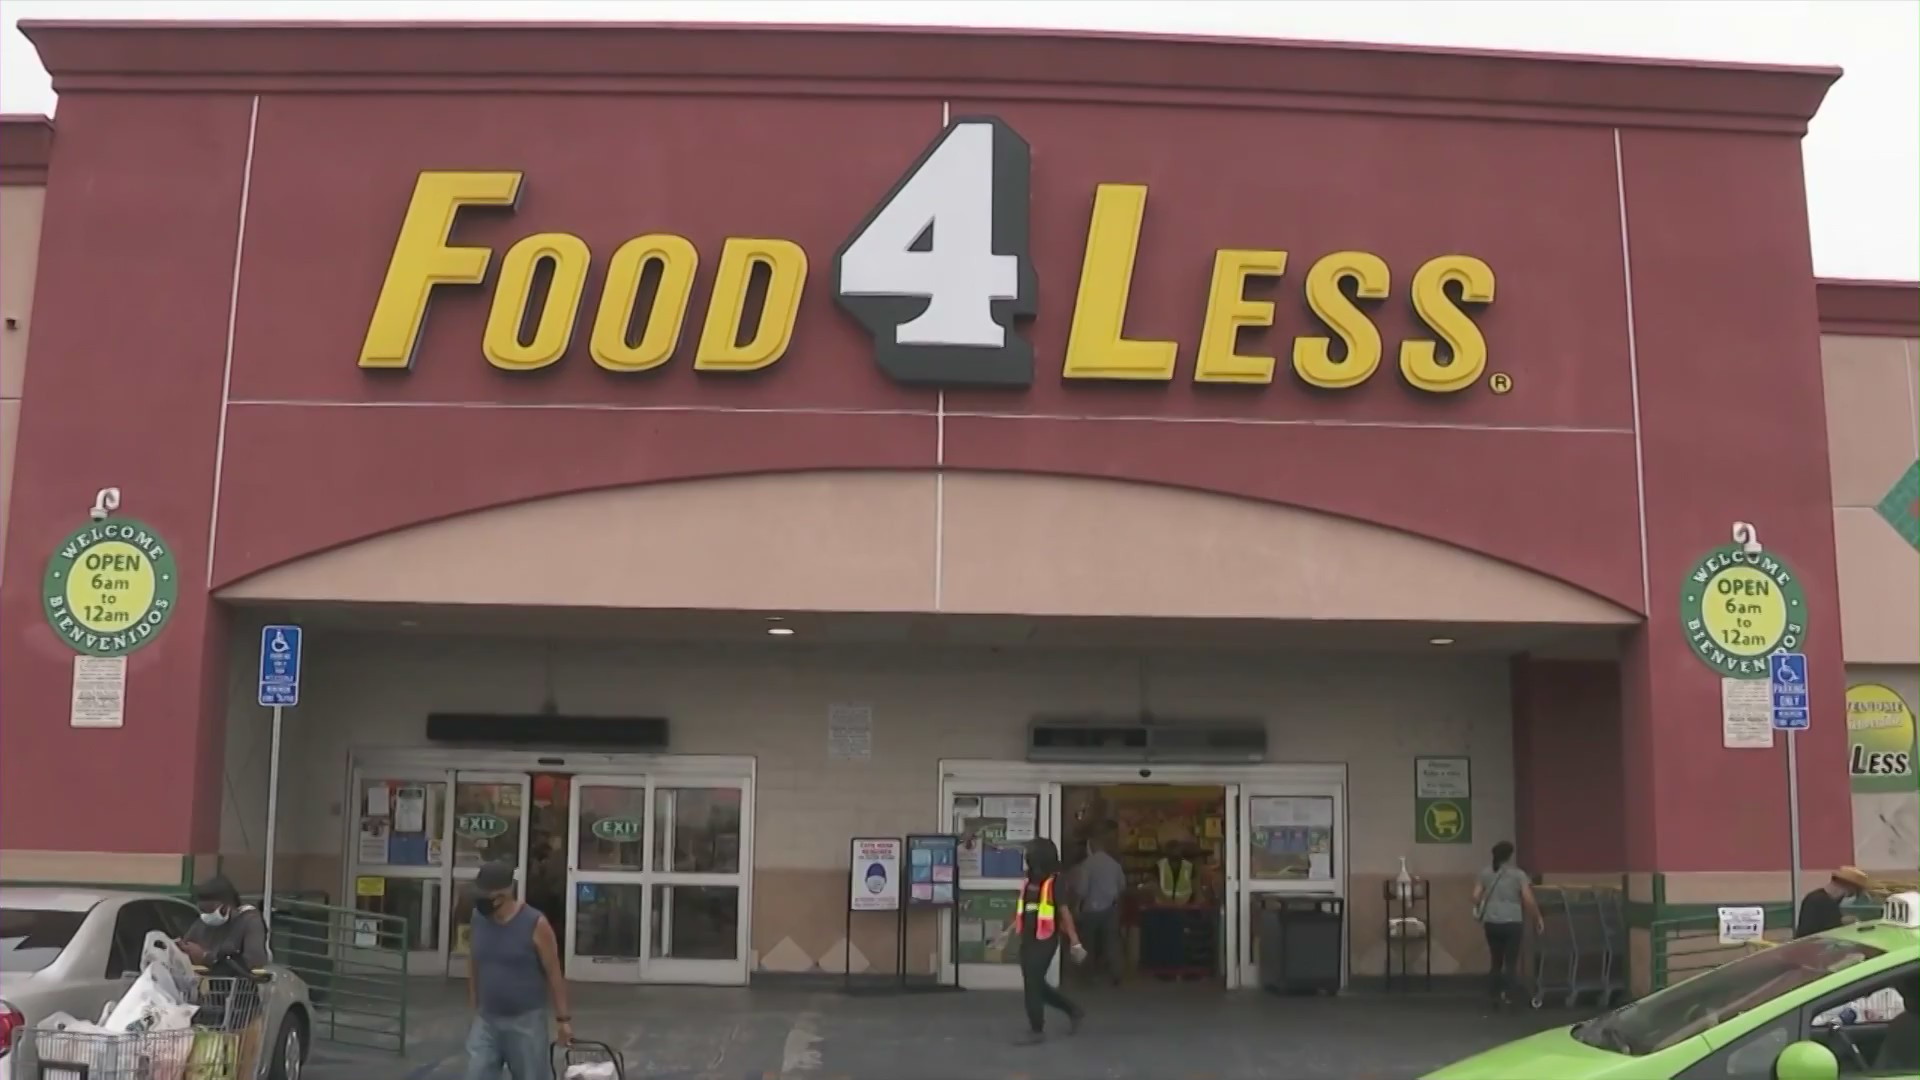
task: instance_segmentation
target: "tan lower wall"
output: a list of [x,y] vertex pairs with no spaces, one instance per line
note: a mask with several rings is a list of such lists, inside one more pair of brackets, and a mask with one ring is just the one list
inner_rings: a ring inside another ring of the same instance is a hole
[[[188,869],[197,863],[192,856],[161,854],[136,854],[95,852],[9,851],[0,852],[0,880],[12,882],[146,886],[162,888],[178,887]],[[197,864],[210,868],[213,864],[210,858]]]
[[[295,892],[325,894],[326,903],[351,905],[351,896],[342,901],[342,861],[337,856],[296,854],[276,857],[276,893],[284,896]],[[239,854],[220,857],[221,872],[244,894],[256,893],[264,887],[264,857],[256,855]]]
[[[1769,872],[1744,872],[1712,873],[1706,872],[1670,873],[1665,875],[1665,899],[1669,905],[1793,902],[1797,904],[1799,897],[1794,894],[1790,874],[1785,870]],[[1834,867],[1803,867],[1798,891],[1803,894],[1827,882]],[[1884,881],[1913,883],[1917,873],[1910,867],[1903,870],[1898,869],[1877,871],[1867,868],[1869,873]]]

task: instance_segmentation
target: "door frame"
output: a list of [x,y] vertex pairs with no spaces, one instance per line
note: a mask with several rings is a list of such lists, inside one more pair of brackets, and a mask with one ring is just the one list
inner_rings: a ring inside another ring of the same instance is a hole
[[[572,787],[568,821],[568,922],[563,954],[569,978],[585,982],[690,985],[746,985],[750,974],[750,919],[754,793],[752,780],[744,775],[698,771],[678,771],[665,774],[574,774],[568,779]],[[740,844],[738,868],[732,872],[679,871],[659,864],[664,827],[671,829],[671,818],[660,820],[660,791],[734,789],[740,792]],[[662,940],[671,940],[672,891],[676,886],[733,888],[737,893],[735,958],[729,961],[653,956],[653,927],[657,918],[662,924]],[[619,788],[641,792],[643,807],[640,867],[633,870],[582,869],[579,864],[580,825],[584,788]],[[639,888],[641,897],[639,954],[632,965],[600,966],[577,952],[579,889],[581,885],[609,885]],[[669,904],[664,913],[656,912],[656,894],[665,889]]]
[[515,897],[523,901],[526,895],[527,868],[532,810],[532,773],[515,770],[504,770],[457,768],[450,775],[446,852],[450,878],[443,906],[448,926],[448,977],[457,979],[466,978],[470,970],[469,955],[456,948],[462,928],[453,919],[464,886],[476,879],[481,867],[461,867],[458,863],[457,845],[459,841],[457,805],[460,785],[464,783],[487,785],[518,785],[520,813],[517,824],[518,848],[514,869]]
[[[953,827],[951,811],[955,795],[1031,797],[1036,799],[1035,837],[1058,840],[1060,831],[1061,785],[1045,779],[984,773],[955,778],[943,775],[937,819],[943,832]],[[940,911],[939,930],[941,980],[968,989],[1001,990],[1019,989],[1023,982],[1018,964],[960,964],[952,951],[956,933],[950,920],[958,918],[958,906],[967,888],[956,872],[954,907]],[[1059,982],[1059,957],[1057,953],[1048,972],[1049,981]],[[997,882],[999,887],[987,891],[1005,891],[1008,879],[984,879]]]
[[[754,880],[752,810],[757,780],[757,759],[747,756],[672,754],[636,754],[470,749],[443,747],[368,747],[351,747],[342,781],[341,843],[346,857],[341,860],[341,896],[351,905],[354,894],[354,854],[360,826],[358,779],[400,776],[410,780],[446,779],[448,804],[444,827],[445,855],[440,877],[442,930],[439,950],[430,968],[409,967],[413,974],[465,977],[453,971],[453,912],[459,901],[453,853],[453,787],[456,773],[523,773],[529,778],[536,773],[584,774],[656,779],[663,786],[699,786],[697,780],[744,783],[741,865],[740,925],[742,985],[751,966],[751,920]],[[524,865],[528,830],[522,825],[522,861]]]
[[[1058,833],[1059,787],[1131,784],[1222,787],[1230,806],[1226,826],[1230,857],[1227,873],[1232,885],[1223,918],[1231,920],[1226,935],[1227,957],[1225,979],[1228,990],[1257,987],[1257,957],[1252,954],[1252,935],[1246,932],[1255,895],[1277,893],[1349,898],[1351,825],[1348,807],[1348,769],[1345,763],[1280,763],[1236,765],[1186,764],[1088,764],[966,759],[942,759],[935,817],[944,830],[952,791],[970,793],[992,783],[1055,784],[1053,830]],[[1252,883],[1246,873],[1245,839],[1239,824],[1248,812],[1250,795],[1277,794],[1333,795],[1335,799],[1335,874],[1328,883]],[[955,978],[949,919],[956,916],[952,910],[941,913],[939,968],[944,979]],[[1345,988],[1351,973],[1351,903],[1342,933],[1341,986]]]
[[[431,949],[409,949],[408,962],[409,971],[444,972],[452,945],[452,930],[449,924],[446,894],[450,887],[448,871],[452,861],[451,828],[453,791],[451,774],[441,770],[425,770],[422,775],[400,776],[400,770],[377,767],[362,767],[350,764],[347,802],[348,835],[343,864],[345,879],[343,907],[356,905],[358,878],[369,877],[433,882],[438,888],[435,906],[440,928]],[[363,785],[371,781],[390,785],[423,783],[443,786],[440,833],[428,842],[440,844],[441,858],[439,865],[417,866],[393,866],[389,864],[362,864],[359,855],[360,823],[365,811]]]

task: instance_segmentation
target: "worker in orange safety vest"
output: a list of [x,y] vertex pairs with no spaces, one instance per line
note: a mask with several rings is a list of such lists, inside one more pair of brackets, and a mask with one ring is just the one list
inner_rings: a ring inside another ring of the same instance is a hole
[[1045,1008],[1051,1007],[1067,1014],[1070,1034],[1078,1031],[1085,1012],[1048,982],[1048,973],[1059,950],[1060,935],[1063,931],[1075,963],[1084,960],[1087,954],[1082,944],[1069,907],[1056,900],[1060,856],[1053,841],[1041,838],[1028,843],[1026,851],[1026,876],[1010,930],[1020,941],[1019,963],[1022,971],[1025,1005],[1030,1030],[1018,1041],[1026,1046],[1044,1041]]

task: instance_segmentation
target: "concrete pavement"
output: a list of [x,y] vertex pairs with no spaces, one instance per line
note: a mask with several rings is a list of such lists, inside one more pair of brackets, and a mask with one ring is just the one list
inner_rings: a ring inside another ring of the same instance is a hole
[[[1068,1038],[1054,1017],[1051,1041],[1040,1047],[1018,1047],[1011,1040],[1025,1027],[1018,994],[986,992],[851,996],[831,991],[574,987],[577,1036],[611,1043],[625,1054],[627,1080],[1198,1080],[1400,1080],[1527,1033],[1582,1017],[1566,1013],[1496,1012],[1478,998],[1455,995],[1350,995],[1337,999],[1299,998],[1155,985],[1085,994],[1090,1018],[1079,1036]],[[309,1067],[307,1080],[457,1080],[464,1074],[462,1049],[468,1018],[459,985],[422,981],[411,1000],[408,1056],[364,1054],[321,1043]]]

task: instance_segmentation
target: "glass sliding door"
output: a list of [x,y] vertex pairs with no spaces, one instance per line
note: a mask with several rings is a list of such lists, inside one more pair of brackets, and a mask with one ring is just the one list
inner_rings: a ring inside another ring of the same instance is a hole
[[[369,913],[409,919],[409,970],[431,972],[443,970],[447,946],[446,895],[448,808],[448,774],[419,770],[409,774],[357,772],[352,785],[356,825],[349,860],[354,910]],[[400,942],[380,941],[379,948],[398,948]]]
[[1242,985],[1256,986],[1260,919],[1267,898],[1278,896],[1344,896],[1346,876],[1344,790],[1342,784],[1302,783],[1261,783],[1241,785],[1236,844],[1232,853],[1241,893],[1237,952]]
[[451,942],[448,972],[451,977],[463,978],[467,975],[472,911],[469,889],[481,866],[500,860],[514,866],[519,895],[524,899],[531,778],[529,773],[457,772],[455,778],[447,844],[452,852],[451,894],[448,901]]
[[647,785],[644,777],[575,776],[572,781],[570,837],[570,879],[566,950],[568,978],[579,981],[636,983],[641,981],[645,928],[646,858],[648,836]]
[[[1010,778],[1005,781],[983,778],[948,779],[943,785],[944,827],[960,837],[957,874],[957,906],[947,917],[959,919],[957,955],[951,955],[953,936],[943,925],[941,936],[944,964],[950,976],[957,962],[959,985],[971,989],[1018,989],[1021,983],[1013,921],[1024,879],[1024,846],[1038,836],[1059,841],[1059,784]],[[1058,959],[1051,976],[1058,980]]]
[[650,981],[732,985],[746,982],[748,948],[745,876],[751,869],[743,864],[750,810],[750,787],[743,782],[718,782],[658,778],[653,785],[647,976]]
[[744,984],[747,978],[747,912],[752,787],[746,779],[717,780],[627,776],[580,776],[574,778],[567,955],[569,977],[583,981]]

